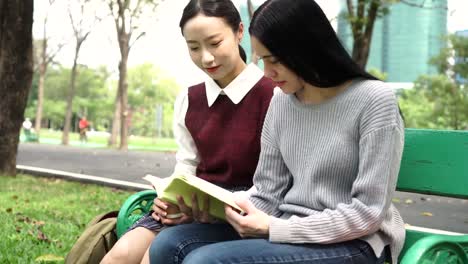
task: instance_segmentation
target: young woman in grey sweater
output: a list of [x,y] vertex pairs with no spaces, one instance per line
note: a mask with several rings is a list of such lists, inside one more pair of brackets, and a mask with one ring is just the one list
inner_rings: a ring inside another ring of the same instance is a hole
[[229,224],[223,223],[213,225],[193,224],[178,226],[161,233],[153,242],[150,248],[151,263],[372,263],[397,262],[405,237],[404,223],[399,213],[391,202],[395,189],[404,141],[404,127],[394,92],[384,83],[365,72],[352,60],[338,40],[334,31],[320,7],[313,0],[271,0],[264,3],[255,13],[249,30],[252,37],[252,45],[257,55],[264,63],[265,75],[275,81],[281,89],[272,99],[262,131],[260,159],[254,177],[254,185],[257,190],[249,199],[238,199],[238,204],[247,214],[243,215],[226,206],[226,214]]

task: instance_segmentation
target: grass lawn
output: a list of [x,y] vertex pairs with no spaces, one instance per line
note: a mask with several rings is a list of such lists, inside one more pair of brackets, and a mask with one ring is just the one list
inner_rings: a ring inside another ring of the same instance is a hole
[[[95,185],[70,182],[58,179],[22,175],[16,177],[0,176],[0,263],[64,263],[64,258],[78,237],[84,230],[85,226],[92,218],[101,213],[119,209],[121,205],[132,192]],[[41,261],[41,259],[56,259],[56,261],[48,262]]]
[[[156,138],[136,136],[129,136],[128,142],[129,146],[129,149],[138,150],[168,151],[177,151],[177,146],[173,138]],[[108,137],[106,134],[97,132],[89,132],[88,139],[88,143],[83,143],[79,141],[79,133],[69,133],[69,141],[70,145],[75,146],[87,147],[100,148],[107,148]],[[42,128],[39,139],[40,143],[51,144],[61,144],[62,131],[53,131]],[[23,140],[25,139],[24,135],[21,135],[20,139]]]

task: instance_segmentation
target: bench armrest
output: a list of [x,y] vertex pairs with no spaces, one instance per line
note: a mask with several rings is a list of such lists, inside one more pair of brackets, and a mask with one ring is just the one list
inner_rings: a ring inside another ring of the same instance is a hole
[[451,236],[447,235],[429,235],[415,242],[405,253],[401,260],[401,264],[445,263],[468,263],[468,235]]
[[152,190],[144,190],[146,191],[141,191],[130,196],[124,203],[119,211],[117,219],[117,237],[120,238],[127,230],[130,227],[139,219],[150,211],[154,200],[157,196],[156,191]]

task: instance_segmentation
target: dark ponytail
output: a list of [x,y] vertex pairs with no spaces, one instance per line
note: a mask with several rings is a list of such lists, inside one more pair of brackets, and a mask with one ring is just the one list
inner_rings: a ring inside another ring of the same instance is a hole
[[237,46],[239,47],[239,53],[242,60],[246,63],[247,61],[247,56],[245,51],[241,45]]

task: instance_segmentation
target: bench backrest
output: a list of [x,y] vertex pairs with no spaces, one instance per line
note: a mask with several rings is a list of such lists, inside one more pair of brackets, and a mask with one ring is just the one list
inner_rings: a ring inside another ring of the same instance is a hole
[[468,199],[468,131],[427,130],[423,129],[405,129],[405,144],[397,186],[397,190],[404,191],[431,194],[451,197],[455,197]]

